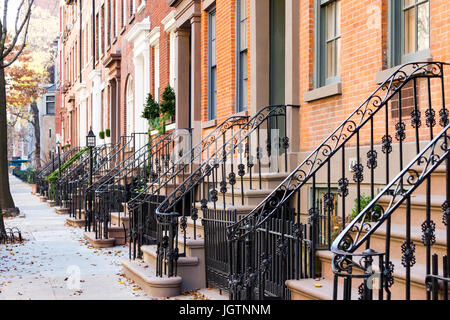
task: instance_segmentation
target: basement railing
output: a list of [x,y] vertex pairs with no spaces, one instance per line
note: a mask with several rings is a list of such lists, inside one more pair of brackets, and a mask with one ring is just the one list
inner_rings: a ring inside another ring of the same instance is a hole
[[[443,81],[442,63],[409,63],[400,67],[387,79],[358,107],[311,153],[307,156],[293,172],[246,216],[228,228],[229,252],[229,287],[231,299],[264,299],[270,297],[285,299],[291,296],[285,284],[286,280],[316,277],[314,255],[317,250],[329,250],[333,240],[364,207],[366,199],[373,200],[379,189],[389,184],[391,171],[404,169],[403,163],[418,154],[425,139],[433,140],[433,131],[436,124],[436,113],[439,112],[439,122],[446,125],[449,111],[442,105],[440,110],[433,110],[431,102],[432,80]],[[308,129],[315,135],[314,122],[310,120]],[[425,126],[421,126],[423,109]]]

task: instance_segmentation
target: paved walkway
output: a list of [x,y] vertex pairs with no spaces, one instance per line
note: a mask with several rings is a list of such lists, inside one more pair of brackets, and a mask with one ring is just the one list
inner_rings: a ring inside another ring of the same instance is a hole
[[122,277],[120,264],[121,260],[128,257],[128,247],[124,246],[107,249],[95,249],[89,246],[83,238],[83,229],[64,226],[67,215],[59,215],[45,203],[41,203],[38,197],[31,195],[31,186],[10,175],[11,189],[16,206],[20,208],[22,217],[5,219],[5,224],[9,227],[18,226],[26,240],[23,244],[9,245],[0,244],[0,299],[148,299],[153,299]]

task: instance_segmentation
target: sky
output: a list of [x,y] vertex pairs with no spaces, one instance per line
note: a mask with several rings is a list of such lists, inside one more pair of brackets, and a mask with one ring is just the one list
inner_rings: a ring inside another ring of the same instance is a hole
[[[9,0],[8,3],[8,13],[7,17],[8,29],[13,31],[15,22],[18,7],[21,1],[19,0]],[[1,19],[3,19],[3,12],[4,4],[6,0],[0,0],[0,5]]]

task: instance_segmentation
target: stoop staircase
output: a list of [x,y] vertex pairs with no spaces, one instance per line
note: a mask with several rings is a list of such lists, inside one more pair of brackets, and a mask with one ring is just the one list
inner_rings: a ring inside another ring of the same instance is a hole
[[[141,285],[152,296],[176,296],[183,290],[193,290],[206,287],[219,289],[221,293],[227,290],[228,272],[227,264],[226,227],[248,212],[271,192],[272,188],[279,184],[286,176],[288,139],[282,135],[266,134],[270,123],[277,127],[286,128],[286,110],[297,106],[282,106],[265,107],[249,120],[230,118],[213,130],[193,151],[188,157],[193,157],[194,166],[186,165],[181,161],[174,166],[178,168],[163,176],[159,182],[149,186],[149,194],[134,207],[129,204],[130,210],[134,211],[134,220],[136,224],[137,236],[130,251],[137,260],[122,262],[126,275]],[[140,236],[137,232],[140,228],[139,221],[142,221],[145,233]],[[281,150],[275,148],[281,145]]]
[[122,136],[116,145],[109,147],[103,155],[93,157],[92,181],[90,181],[91,177],[90,169],[88,164],[78,177],[70,182],[70,198],[73,200],[69,209],[69,217],[66,221],[69,225],[77,227],[84,227],[86,222],[86,210],[87,194],[96,188],[114,174],[120,169],[120,165],[136,148],[136,146],[142,145],[148,138],[148,133],[133,133],[129,136]]
[[164,168],[166,160],[169,158],[174,143],[173,139],[177,132],[185,129],[177,129],[169,134],[161,134],[154,137],[147,143],[138,148],[135,152],[131,154],[114,168],[112,173],[99,179],[99,182],[93,184],[88,190],[87,199],[88,217],[87,215],[85,238],[95,247],[111,247],[115,245],[122,245],[127,242],[127,238],[129,223],[128,211],[125,204],[131,198],[138,194],[145,186],[148,181],[154,178],[156,167]]
[[[228,227],[229,255],[229,291],[231,299],[381,299],[447,299],[449,277],[448,262],[450,235],[448,220],[450,194],[448,134],[448,110],[445,106],[444,85],[444,63],[426,63],[405,64],[397,70],[333,131],[294,171],[245,217]],[[445,129],[437,133],[438,124]]]
[[46,177],[56,170],[60,164],[62,164],[72,157],[75,153],[79,151],[79,148],[71,148],[58,155],[55,157],[45,165],[42,168],[39,172],[35,174],[34,181],[36,184],[36,195],[48,199],[49,184],[46,180]]

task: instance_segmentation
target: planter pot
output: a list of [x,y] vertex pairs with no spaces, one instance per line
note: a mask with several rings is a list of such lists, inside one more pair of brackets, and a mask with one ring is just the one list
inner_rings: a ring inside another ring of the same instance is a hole
[[38,193],[37,192],[37,184],[31,184],[31,189],[32,189],[31,193],[34,194]]

